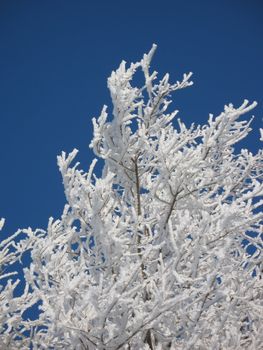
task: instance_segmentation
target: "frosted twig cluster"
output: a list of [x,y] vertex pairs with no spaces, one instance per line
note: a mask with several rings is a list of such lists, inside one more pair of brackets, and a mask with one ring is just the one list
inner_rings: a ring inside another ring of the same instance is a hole
[[[67,202],[60,220],[49,219],[47,231],[19,231],[1,244],[0,258],[3,280],[8,280],[0,295],[1,320],[0,349],[21,349],[138,350],[259,349],[263,342],[262,241],[263,151],[253,154],[243,148],[239,154],[234,151],[234,145],[249,134],[251,122],[241,118],[257,105],[246,100],[238,109],[229,104],[219,116],[210,115],[207,125],[187,127],[180,119],[175,119],[178,111],[171,111],[171,94],[191,85],[191,73],[184,75],[181,81],[171,84],[168,73],[158,81],[156,71],[151,72],[150,66],[156,45],[141,60],[127,67],[124,61],[109,77],[108,84],[113,104],[112,114],[104,106],[99,117],[93,119],[94,135],[91,145],[96,156],[105,162],[101,179],[95,176],[96,159],[87,173],[79,169],[78,164],[73,164],[77,150],[58,156],[58,164],[63,180]],[[31,261],[24,269],[24,281],[13,275],[12,267],[22,263],[21,256],[30,251]],[[133,77],[141,70],[144,80],[141,87],[133,87]],[[40,308],[35,320],[30,319],[28,312],[37,304]],[[23,282],[25,286],[22,295],[14,296],[17,284]]]

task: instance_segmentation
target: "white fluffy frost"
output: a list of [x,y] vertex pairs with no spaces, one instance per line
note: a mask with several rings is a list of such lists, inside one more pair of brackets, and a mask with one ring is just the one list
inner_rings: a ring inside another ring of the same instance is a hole
[[[170,83],[168,73],[158,81],[156,72],[150,72],[150,64],[156,45],[140,61],[127,67],[125,61],[109,77],[108,84],[113,104],[112,118],[108,118],[107,106],[103,107],[100,117],[93,119],[94,135],[91,145],[96,156],[103,159],[105,163],[102,178],[94,176],[95,159],[87,173],[78,169],[78,164],[72,165],[78,150],[58,156],[58,165],[62,175],[67,203],[60,220],[50,219],[47,230],[29,230],[19,231],[0,244],[0,257],[2,273],[7,282],[0,293],[1,322],[0,343],[1,349],[87,349],[93,350],[206,349],[259,349],[263,342],[262,245],[262,150],[254,155],[245,149],[236,155],[233,146],[250,132],[250,121],[239,118],[257,105],[246,101],[239,107],[228,105],[218,117],[209,116],[207,125],[187,127],[181,120],[173,121],[178,111],[170,111],[171,94],[192,84],[191,74],[185,74],[180,82]],[[14,298],[14,292],[20,277],[13,276],[14,271],[22,262],[21,258],[27,251],[32,260],[24,270],[25,286],[22,295]],[[145,79],[142,87],[134,87],[132,81],[134,75],[140,68]],[[40,313],[35,321],[27,311],[39,304]],[[243,245],[253,245],[254,253],[249,255]]]

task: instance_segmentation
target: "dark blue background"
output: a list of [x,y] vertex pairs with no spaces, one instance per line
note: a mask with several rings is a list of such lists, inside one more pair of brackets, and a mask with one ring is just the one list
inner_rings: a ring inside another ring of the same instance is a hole
[[203,123],[207,120],[208,113],[220,113],[225,103],[241,104],[244,98],[260,103],[255,110],[254,131],[243,145],[255,151],[260,147],[258,128],[262,127],[263,105],[263,39],[263,5],[260,0],[182,1],[146,1],[32,0],[1,0],[0,5],[0,116],[1,120],[0,155],[0,217],[6,217],[6,236],[19,228],[31,226],[45,228],[49,217],[60,217],[65,201],[63,187],[56,163],[56,156],[63,150],[69,152],[75,147],[80,150],[79,160],[83,169],[87,171],[93,155],[88,146],[92,136],[91,117],[98,116],[104,103],[110,104],[106,83],[106,79],[112,70],[116,69],[122,59],[129,62],[139,60],[154,42],[159,46],[151,67],[162,73],[169,72],[173,81],[180,79],[184,72],[193,71],[195,86],[174,95],[174,107],[180,109],[180,116],[188,125],[192,122]]

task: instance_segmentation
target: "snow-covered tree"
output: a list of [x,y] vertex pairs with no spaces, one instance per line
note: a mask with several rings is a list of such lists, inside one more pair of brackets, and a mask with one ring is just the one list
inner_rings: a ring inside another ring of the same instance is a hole
[[[158,81],[156,72],[150,72],[150,63],[156,48],[154,44],[149,53],[144,55],[142,60],[126,68],[125,62],[109,77],[108,84],[113,104],[112,114],[104,106],[98,119],[93,119],[94,135],[91,145],[96,156],[105,162],[101,178],[95,176],[96,158],[87,173],[78,168],[78,163],[72,164],[78,150],[58,156],[58,164],[63,180],[67,202],[60,220],[49,219],[47,230],[21,230],[0,244],[0,259],[3,284],[0,294],[1,322],[0,349],[74,349],[107,350],[128,349],[132,350],[199,349],[262,349],[263,337],[262,242],[263,215],[260,209],[263,202],[262,168],[263,152],[253,154],[245,149],[235,152],[234,145],[249,134],[251,121],[242,119],[243,114],[251,111],[257,104],[246,101],[237,109],[230,103],[217,118],[210,114],[207,125],[187,127],[180,119],[174,119],[178,111],[170,112],[171,94],[192,84],[191,74],[185,74],[180,82],[170,83],[168,73]],[[13,274],[16,267],[22,264],[23,254],[30,254],[30,264],[24,267],[24,276],[21,280]],[[141,70],[144,79],[141,87],[133,87],[132,80],[137,70]],[[35,320],[27,316],[30,309],[38,305],[39,311]],[[23,294],[15,296],[15,290],[19,282],[24,285]]]

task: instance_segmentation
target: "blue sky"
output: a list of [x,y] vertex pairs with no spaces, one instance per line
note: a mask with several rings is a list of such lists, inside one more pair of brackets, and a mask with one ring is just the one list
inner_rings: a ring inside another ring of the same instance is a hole
[[151,66],[162,74],[169,71],[172,79],[177,80],[185,72],[193,71],[194,86],[174,95],[174,108],[180,110],[180,116],[188,125],[192,122],[204,123],[209,113],[219,114],[225,104],[231,102],[238,105],[246,98],[259,103],[255,111],[254,131],[243,145],[255,151],[260,147],[258,128],[262,127],[263,107],[263,47],[262,43],[263,25],[263,5],[260,0],[182,1],[129,1],[39,0],[1,0],[0,5],[0,116],[1,120],[0,157],[2,171],[0,173],[0,217],[6,217],[6,234],[27,226],[45,228],[49,217],[59,218],[65,203],[62,181],[56,165],[56,157],[62,150],[69,152],[75,147],[80,150],[79,160],[83,169],[87,170],[93,157],[92,151],[88,148],[92,135],[91,117],[99,115],[102,105],[110,102],[105,80],[124,58],[128,62],[138,60],[155,43],[159,46]]

